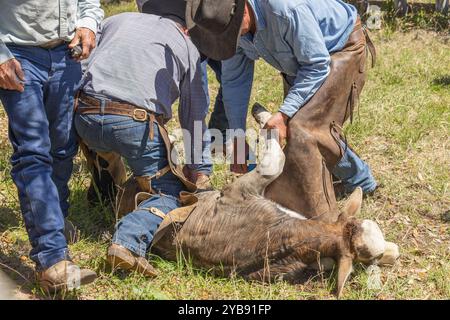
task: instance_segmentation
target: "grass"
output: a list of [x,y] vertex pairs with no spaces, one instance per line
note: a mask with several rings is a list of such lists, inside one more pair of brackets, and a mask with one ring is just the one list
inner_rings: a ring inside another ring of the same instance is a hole
[[[369,78],[363,93],[359,114],[345,129],[350,142],[370,165],[376,178],[384,186],[376,197],[365,199],[361,216],[377,220],[387,239],[400,245],[402,257],[394,267],[381,269],[381,287],[370,288],[369,275],[365,267],[358,265],[345,291],[344,299],[450,299],[450,225],[441,218],[450,208],[449,180],[450,156],[449,150],[450,108],[450,54],[449,34],[440,34],[418,28],[403,30],[390,27],[371,33],[378,50],[378,65],[369,71]],[[76,167],[71,183],[71,219],[81,231],[82,241],[70,247],[74,260],[97,271],[100,277],[96,283],[64,296],[46,296],[33,282],[33,265],[27,256],[30,248],[21,217],[15,188],[9,176],[9,158],[11,151],[7,139],[5,112],[0,108],[0,262],[17,272],[2,268],[22,285],[22,291],[33,298],[102,299],[331,299],[330,289],[334,287],[335,277],[329,274],[313,274],[305,284],[295,286],[282,282],[269,285],[246,282],[238,278],[226,279],[214,277],[206,270],[197,270],[188,262],[173,263],[154,257],[154,262],[161,274],[157,279],[147,280],[136,274],[114,273],[104,264],[104,253],[113,233],[116,220],[113,212],[107,208],[89,208],[85,200],[88,178],[80,158],[76,158]],[[279,74],[265,63],[258,61],[251,103],[258,101],[273,111],[282,103],[282,89]],[[213,180],[216,187],[221,187],[229,176],[224,166],[217,166]],[[107,15],[135,9],[134,3],[123,3],[118,6],[106,6]],[[217,90],[217,84],[210,73],[212,96]],[[255,126],[254,120],[249,119],[250,126]]]

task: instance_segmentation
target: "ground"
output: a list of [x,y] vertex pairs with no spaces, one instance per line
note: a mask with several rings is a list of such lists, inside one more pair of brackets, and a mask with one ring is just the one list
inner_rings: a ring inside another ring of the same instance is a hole
[[[450,299],[450,196],[449,191],[450,155],[449,151],[450,107],[450,39],[448,31],[437,33],[416,28],[400,31],[398,26],[385,27],[371,33],[378,51],[378,63],[369,73],[369,77],[361,99],[361,104],[353,123],[346,126],[347,137],[360,155],[371,165],[374,175],[382,186],[376,196],[364,200],[361,216],[378,221],[387,239],[400,245],[401,258],[393,267],[381,269],[381,281],[374,285],[372,273],[363,266],[357,265],[351,279],[344,292],[343,299]],[[15,188],[9,176],[10,166],[8,161],[11,151],[7,138],[7,123],[3,109],[0,108],[0,267],[21,285],[21,297],[41,299],[49,298],[78,299],[329,299],[334,297],[330,292],[335,285],[334,274],[314,274],[306,283],[294,286],[283,282],[271,284],[248,283],[239,278],[227,279],[214,277],[205,270],[196,270],[187,262],[172,263],[154,257],[154,262],[161,274],[157,279],[148,280],[136,274],[114,273],[105,265],[104,257],[116,220],[114,212],[108,208],[89,208],[85,200],[88,178],[80,157],[76,158],[76,165],[71,185],[71,219],[81,230],[82,241],[69,247],[75,261],[98,272],[99,278],[94,284],[63,296],[47,296],[35,285],[32,263],[27,256],[30,248],[21,217]],[[258,101],[273,111],[282,103],[282,91],[280,77],[271,67],[259,61],[251,103]],[[216,187],[221,188],[228,175],[224,167],[217,167],[213,180]],[[134,3],[107,7],[108,14],[134,10]],[[218,88],[210,74],[212,96]],[[249,123],[255,127],[254,121],[249,118]]]

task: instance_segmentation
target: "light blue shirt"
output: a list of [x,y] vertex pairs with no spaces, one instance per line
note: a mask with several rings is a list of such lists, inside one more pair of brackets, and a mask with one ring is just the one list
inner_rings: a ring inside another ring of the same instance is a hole
[[245,129],[248,105],[252,86],[255,60],[262,58],[282,73],[295,77],[295,81],[281,107],[280,111],[292,118],[298,110],[309,101],[326,79],[330,70],[331,54],[342,49],[346,43],[354,27],[358,15],[355,7],[339,0],[248,0],[254,12],[256,20],[256,31],[254,35],[248,33],[241,37],[236,55],[222,63],[222,74],[223,100],[227,111],[227,115],[231,129]]

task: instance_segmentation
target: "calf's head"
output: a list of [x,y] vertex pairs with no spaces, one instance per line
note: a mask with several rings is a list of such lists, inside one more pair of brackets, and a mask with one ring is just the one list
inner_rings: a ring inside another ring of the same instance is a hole
[[357,188],[350,197],[346,204],[340,217],[338,223],[342,225],[344,245],[344,248],[339,263],[338,281],[337,292],[338,298],[342,293],[343,288],[352,270],[353,261],[360,262],[368,265],[375,264],[392,264],[399,258],[399,250],[397,245],[393,243],[385,241],[383,234],[377,223],[374,221],[366,219],[362,220],[354,217],[360,212],[362,201],[362,188]]

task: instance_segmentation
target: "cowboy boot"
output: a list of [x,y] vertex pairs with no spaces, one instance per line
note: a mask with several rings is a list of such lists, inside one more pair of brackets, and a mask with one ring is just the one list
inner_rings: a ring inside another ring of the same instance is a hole
[[143,257],[137,255],[132,252],[124,247],[114,243],[108,248],[107,255],[107,260],[113,269],[120,269],[130,271],[134,271],[143,275],[147,277],[155,277],[159,274],[150,263]]
[[71,261],[67,260],[64,260],[57,263],[45,270],[36,273],[38,283],[42,288],[51,293],[59,291],[78,289],[82,285],[88,284],[94,281],[97,277],[96,273],[88,269],[81,269]]

